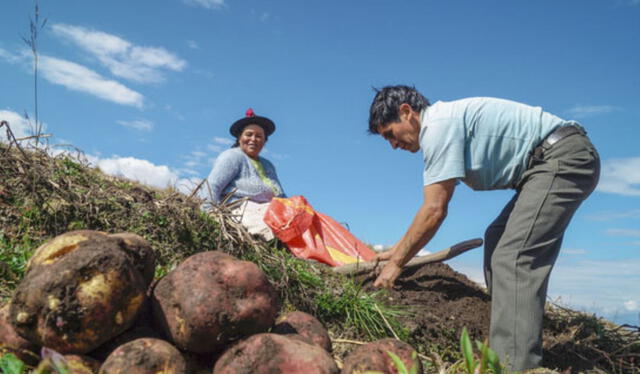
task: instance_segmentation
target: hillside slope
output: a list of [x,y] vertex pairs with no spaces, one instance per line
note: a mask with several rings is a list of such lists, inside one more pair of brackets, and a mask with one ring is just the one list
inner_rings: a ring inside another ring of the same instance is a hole
[[[183,259],[200,251],[218,249],[258,263],[281,293],[287,309],[299,309],[316,315],[329,328],[336,347],[335,353],[340,359],[355,346],[350,341],[366,341],[396,333],[424,354],[427,371],[435,372],[460,360],[458,338],[463,327],[467,328],[474,339],[485,340],[488,330],[490,299],[484,290],[445,264],[432,264],[403,274],[395,290],[384,293],[371,288],[372,278],[351,279],[335,276],[324,267],[295,259],[277,242],[265,243],[252,238],[236,225],[223,209],[207,214],[200,209],[201,201],[171,189],[157,190],[129,181],[105,175],[83,162],[81,156],[74,157],[63,155],[53,157],[43,150],[20,151],[14,143],[11,147],[0,142],[0,298],[7,300],[23,274],[25,263],[34,249],[44,241],[67,231],[79,229],[99,230],[112,233],[127,231],[141,235],[149,241],[160,259],[156,272],[158,278]],[[550,307],[545,319],[545,367],[571,372],[598,372],[637,373],[640,356],[640,333],[637,327],[620,327],[598,318],[558,307]],[[375,298],[392,311],[388,320],[378,324],[354,320],[348,310]],[[435,363],[438,359],[445,362],[439,365]]]

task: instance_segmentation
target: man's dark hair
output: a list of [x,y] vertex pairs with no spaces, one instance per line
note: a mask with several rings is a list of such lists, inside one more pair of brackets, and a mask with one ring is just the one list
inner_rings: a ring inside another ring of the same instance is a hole
[[429,101],[419,92],[413,87],[400,85],[394,86],[387,86],[380,89],[373,88],[376,94],[370,108],[369,125],[369,133],[374,134],[378,134],[378,126],[385,126],[390,123],[400,121],[399,114],[399,106],[404,103],[408,103],[415,112],[420,112],[430,105]]

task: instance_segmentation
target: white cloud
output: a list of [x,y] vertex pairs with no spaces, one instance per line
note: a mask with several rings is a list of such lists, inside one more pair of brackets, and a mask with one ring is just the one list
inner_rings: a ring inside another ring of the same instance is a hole
[[214,137],[213,139],[214,143],[220,144],[223,145],[232,145],[235,141],[231,139],[227,138],[219,137]]
[[125,127],[131,128],[142,131],[146,131],[148,132],[153,130],[154,126],[152,122],[148,120],[142,119],[143,120],[121,121],[117,121],[117,123]]
[[[31,134],[31,125],[24,117],[17,113],[12,111],[6,110],[0,110],[0,121],[7,121],[12,132],[15,138],[20,138],[28,136]],[[0,127],[0,142],[6,142],[8,141],[6,133],[7,129],[3,126],[4,127]]]
[[640,196],[640,157],[634,157],[632,158],[610,159],[603,162],[602,167],[602,174],[601,179],[598,185],[598,191],[630,196]]
[[601,212],[594,214],[586,216],[587,219],[594,221],[609,221],[617,219],[632,218],[640,218],[640,209],[632,209],[632,210],[616,212],[614,211],[609,211]]
[[207,146],[208,149],[216,153],[219,153],[225,150],[225,147],[215,144],[211,144]]
[[131,157],[120,157],[116,156],[111,158],[103,159],[98,160],[96,164],[104,173],[129,179],[134,180],[147,185],[159,188],[164,188],[175,185],[179,179],[177,174],[172,171],[166,165],[156,165],[148,161]]
[[196,74],[202,76],[208,79],[214,79],[216,75],[212,72],[204,69],[195,69],[193,70],[194,74]]
[[640,311],[640,304],[638,301],[634,300],[630,300],[625,302],[624,303],[625,309],[632,312],[635,311]]
[[[140,108],[143,106],[144,97],[141,94],[113,80],[106,79],[96,72],[76,63],[44,55],[39,55],[39,71],[44,79],[54,84],[62,85],[70,90],[82,92],[113,102],[124,105],[134,106]],[[8,52],[0,49],[0,57],[11,63],[31,63],[33,57],[25,50],[20,54],[11,54]]]
[[640,282],[640,274],[637,270],[640,266],[640,259],[634,258],[619,260],[598,260],[568,261],[568,257],[558,261],[551,276],[549,291],[551,298],[559,297],[569,305],[585,309],[594,309],[599,311],[603,314],[615,315],[617,311],[626,310],[625,303],[631,300],[640,300],[640,290],[637,286]]
[[636,237],[640,237],[640,230],[628,229],[609,229],[605,232],[609,235],[615,236]]
[[205,152],[199,151],[192,151],[191,154],[194,158],[202,158],[206,156],[207,154]]
[[[597,314],[617,323],[637,323],[637,313],[629,313],[629,309],[635,307],[640,300],[640,288],[636,285],[640,284],[640,258],[629,258],[617,260],[589,260],[582,257],[566,255],[564,247],[551,275],[548,295],[551,300],[560,300],[561,304],[575,310],[586,311]],[[484,287],[484,278],[482,266],[482,261],[459,258],[446,262],[453,268]]]
[[0,59],[2,59],[10,63],[18,63],[22,61],[23,60],[23,56],[13,54],[1,48],[0,49]]
[[615,106],[607,105],[577,105],[566,111],[572,118],[585,118],[594,116],[602,114],[610,113],[621,109]]
[[140,108],[143,106],[143,96],[139,93],[130,89],[116,81],[106,79],[97,73],[81,65],[68,61],[46,56],[40,56],[40,70],[44,78],[52,83],[61,85],[71,90],[82,92],[119,104],[132,106]]
[[116,76],[142,83],[156,83],[164,80],[162,69],[181,71],[185,68],[187,62],[161,47],[151,47],[137,46],[126,40],[114,35],[99,31],[91,30],[82,27],[63,24],[54,24],[51,28],[56,35],[72,42],[96,58]]
[[187,43],[188,47],[195,50],[200,49],[199,45],[196,41],[190,40],[188,40]]
[[224,0],[183,0],[184,3],[189,5],[202,7],[208,9],[217,9],[223,7],[225,4]]
[[207,145],[207,149],[215,153],[219,153],[229,148],[230,145],[234,144],[235,140],[233,139],[221,137],[214,137],[212,140],[213,144],[211,144]]
[[562,248],[561,250],[564,254],[571,255],[582,255],[587,254],[587,251],[584,249],[576,249],[566,248]]

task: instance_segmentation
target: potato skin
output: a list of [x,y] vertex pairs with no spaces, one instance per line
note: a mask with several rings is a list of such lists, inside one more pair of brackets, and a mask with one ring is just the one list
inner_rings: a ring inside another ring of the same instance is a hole
[[284,373],[327,374],[338,374],[339,370],[335,362],[327,351],[313,344],[308,344],[301,340],[282,335],[267,333],[262,333],[250,337],[236,344],[227,350],[217,361],[214,367],[213,374],[271,374]]
[[386,374],[396,374],[397,372],[393,361],[387,352],[391,352],[397,355],[403,362],[408,370],[417,365],[417,373],[423,373],[422,362],[418,359],[413,360],[412,355],[415,350],[408,344],[399,340],[391,338],[387,338],[363,345],[357,348],[346,357],[342,371],[342,374],[356,374],[368,371],[377,371]]
[[315,317],[307,313],[299,311],[293,311],[281,316],[276,320],[276,324],[272,329],[273,333],[284,335],[291,334],[298,334],[306,338],[313,343],[330,352],[332,351],[332,346],[330,337],[324,325]]
[[141,338],[122,345],[112,352],[100,368],[99,374],[145,374],[152,373],[175,374],[186,374],[187,370],[185,360],[181,352],[169,343],[163,340],[151,338]]
[[6,353],[12,353],[25,362],[36,365],[39,360],[39,354],[35,353],[39,351],[39,347],[18,335],[14,328],[9,321],[9,304],[0,307],[0,356]]
[[181,349],[197,353],[211,353],[220,351],[230,342],[252,334],[266,331],[272,326],[280,307],[277,293],[264,274],[256,265],[250,262],[238,260],[231,256],[218,251],[208,251],[191,256],[157,283],[153,291],[152,301],[155,319],[168,337]]
[[154,278],[155,272],[155,267],[157,260],[157,256],[148,242],[142,237],[132,233],[125,233],[110,234],[109,237],[119,240],[119,245],[121,249],[131,256],[135,267],[141,273],[144,282],[147,286],[150,285]]
[[29,263],[27,273],[17,288],[10,305],[10,321],[20,335],[37,344],[49,347],[61,353],[86,353],[127,329],[134,320],[144,301],[147,285],[136,267],[133,256],[122,248],[124,241],[120,238],[112,238],[103,233],[84,230],[60,235],[38,248]]

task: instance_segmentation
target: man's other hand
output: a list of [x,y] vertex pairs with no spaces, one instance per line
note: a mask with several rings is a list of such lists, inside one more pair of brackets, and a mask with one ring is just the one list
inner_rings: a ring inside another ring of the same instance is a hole
[[398,266],[394,261],[388,261],[385,265],[374,283],[374,287],[380,287],[389,289],[393,288],[393,286],[396,280],[400,275],[402,271],[402,267]]

